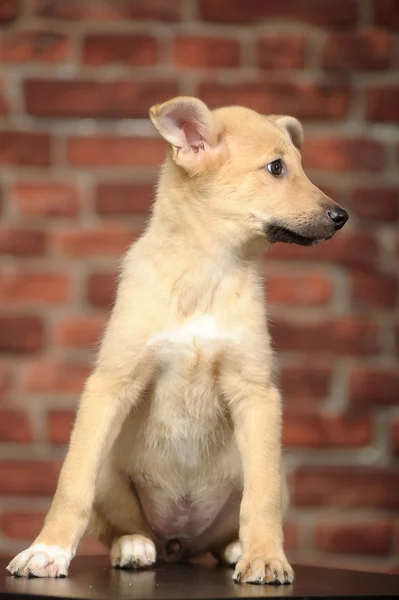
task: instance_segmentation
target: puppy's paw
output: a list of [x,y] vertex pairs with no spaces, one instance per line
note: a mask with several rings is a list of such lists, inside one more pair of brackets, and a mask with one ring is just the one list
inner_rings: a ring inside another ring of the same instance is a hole
[[143,535],[136,534],[134,535],[126,535],[119,538],[114,541],[111,548],[111,562],[113,567],[129,569],[142,569],[150,567],[156,562],[156,549],[154,543]]
[[31,545],[31,547],[17,555],[9,564],[6,568],[11,574],[17,577],[66,577],[68,573],[68,569],[72,556],[72,551],[63,549],[57,546],[39,543]]
[[224,564],[231,567],[236,565],[240,559],[242,554],[242,547],[240,542],[241,541],[237,540],[227,545],[219,554],[218,552],[217,558]]
[[294,578],[294,574],[293,570],[286,559],[264,559],[259,557],[255,558],[248,558],[244,557],[238,561],[233,577],[233,580],[237,583],[266,584],[272,584],[276,585],[293,583]]

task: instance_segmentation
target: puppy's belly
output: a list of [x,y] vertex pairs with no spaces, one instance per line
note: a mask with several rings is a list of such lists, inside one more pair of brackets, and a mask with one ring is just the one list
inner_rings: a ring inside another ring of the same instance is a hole
[[155,488],[136,485],[136,489],[146,517],[150,525],[157,537],[163,540],[177,539],[190,541],[201,535],[216,519],[228,501],[232,493],[232,488],[226,485],[217,490],[210,490],[207,499],[195,500],[189,496],[180,498],[177,500],[169,497],[161,490]]
[[140,500],[141,506],[152,529],[158,538],[168,540],[175,538],[189,542],[200,536],[216,519],[227,503],[233,491],[242,489],[242,465],[232,432],[228,424],[216,412],[215,417],[219,422],[218,429],[206,428],[206,420],[184,419],[179,420],[176,416],[168,427],[161,421],[150,420],[140,433],[128,471]]

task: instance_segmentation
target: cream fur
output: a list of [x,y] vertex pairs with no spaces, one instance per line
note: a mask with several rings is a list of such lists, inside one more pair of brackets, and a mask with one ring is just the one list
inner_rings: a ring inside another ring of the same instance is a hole
[[[11,574],[53,576],[63,575],[86,529],[110,547],[113,565],[144,568],[160,557],[169,560],[210,551],[227,563],[238,561],[234,575],[235,582],[290,583],[294,574],[283,552],[282,514],[285,494],[281,468],[281,398],[273,382],[273,359],[267,327],[260,253],[273,239],[266,228],[277,220],[282,226],[318,241],[335,233],[325,210],[337,206],[310,183],[302,169],[300,155],[303,134],[301,126],[293,117],[263,116],[242,107],[223,108],[212,112],[196,98],[179,98],[151,109],[153,123],[169,144],[158,187],[152,218],[143,236],[130,249],[124,258],[115,305],[103,340],[94,372],[87,381],[54,499],[40,535],[28,551],[17,556],[8,567]],[[266,164],[283,157],[286,172],[279,180],[267,171]],[[62,548],[62,567],[55,568],[53,547]],[[176,549],[171,557],[169,539]]]

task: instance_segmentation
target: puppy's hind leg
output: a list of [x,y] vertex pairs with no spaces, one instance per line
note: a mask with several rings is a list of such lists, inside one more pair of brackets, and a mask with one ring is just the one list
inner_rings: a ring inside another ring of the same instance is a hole
[[109,462],[102,471],[99,478],[98,497],[97,503],[99,512],[103,515],[114,533],[113,537],[108,544],[112,566],[119,568],[134,569],[140,569],[152,566],[156,561],[156,549],[152,532],[143,512],[135,490],[124,473],[117,471]]
[[110,553],[112,565],[117,568],[132,569],[141,569],[153,566],[156,560],[156,550],[155,545],[152,540],[145,536],[140,534],[134,534],[130,535],[124,535],[114,539],[112,544]]
[[241,557],[242,553],[242,547],[240,542],[238,539],[226,545],[223,545],[213,551],[212,554],[219,562],[226,565],[226,566],[233,567],[235,566]]

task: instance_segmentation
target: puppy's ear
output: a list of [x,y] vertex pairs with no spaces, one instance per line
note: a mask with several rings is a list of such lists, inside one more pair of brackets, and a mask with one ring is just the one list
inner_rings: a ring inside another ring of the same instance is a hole
[[295,147],[300,151],[303,145],[304,139],[304,134],[302,126],[300,122],[296,118],[289,116],[283,115],[275,118],[275,122],[280,126],[285,128],[288,132]]
[[212,113],[202,101],[193,97],[178,97],[159,105],[153,106],[150,110],[150,118],[155,127],[165,140],[170,143],[173,148],[173,156],[176,163],[191,171],[195,163],[198,169],[200,162],[208,162],[205,158],[218,143],[218,133]]

